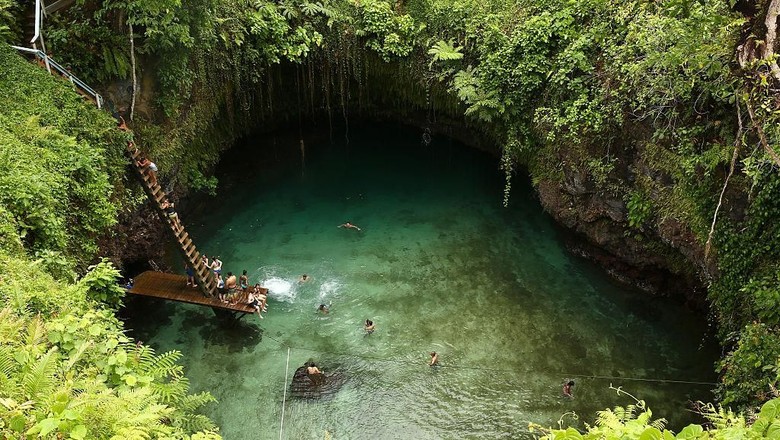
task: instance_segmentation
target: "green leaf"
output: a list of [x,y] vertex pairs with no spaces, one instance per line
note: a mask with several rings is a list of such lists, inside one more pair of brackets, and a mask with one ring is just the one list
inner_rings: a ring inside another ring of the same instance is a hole
[[10,420],[9,425],[12,430],[18,432],[22,432],[24,429],[26,425],[26,418],[22,415],[17,415]]
[[44,437],[57,428],[60,422],[60,419],[51,418],[47,418],[36,425],[40,427],[40,432],[39,436]]
[[639,437],[639,440],[661,440],[663,436],[660,430],[654,427],[649,427],[643,431]]
[[698,439],[703,432],[703,428],[698,425],[691,424],[687,426],[675,437],[679,440],[693,440]]
[[78,440],[81,440],[85,438],[87,434],[87,427],[84,425],[77,425],[71,430],[70,434],[70,438]]

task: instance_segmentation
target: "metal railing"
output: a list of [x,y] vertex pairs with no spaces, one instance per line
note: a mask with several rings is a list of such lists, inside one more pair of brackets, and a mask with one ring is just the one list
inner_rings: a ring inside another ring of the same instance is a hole
[[50,69],[54,69],[61,75],[69,80],[72,84],[94,100],[98,108],[103,108],[103,100],[102,96],[84,82],[69,72],[63,67],[42,51],[35,49],[16,46],[11,46],[15,49],[21,52],[35,56],[43,61]]

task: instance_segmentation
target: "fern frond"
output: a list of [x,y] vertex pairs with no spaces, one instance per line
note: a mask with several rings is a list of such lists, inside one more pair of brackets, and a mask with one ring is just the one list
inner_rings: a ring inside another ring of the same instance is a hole
[[35,363],[32,368],[25,372],[22,377],[22,386],[29,398],[34,399],[48,395],[52,393],[54,381],[54,375],[56,364],[56,359],[54,356],[55,351],[52,349],[38,359]]
[[41,345],[45,342],[46,336],[46,332],[44,324],[39,315],[28,322],[24,338],[24,344],[36,354],[42,352]]

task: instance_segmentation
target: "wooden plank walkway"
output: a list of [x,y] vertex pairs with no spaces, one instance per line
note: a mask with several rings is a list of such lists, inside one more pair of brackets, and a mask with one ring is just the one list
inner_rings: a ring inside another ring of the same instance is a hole
[[198,288],[194,288],[186,286],[187,280],[185,276],[153,271],[146,271],[135,277],[133,287],[126,292],[133,294],[175,301],[206,306],[243,313],[256,313],[255,309],[244,303],[240,303],[232,305],[221,302],[217,297],[205,297]]

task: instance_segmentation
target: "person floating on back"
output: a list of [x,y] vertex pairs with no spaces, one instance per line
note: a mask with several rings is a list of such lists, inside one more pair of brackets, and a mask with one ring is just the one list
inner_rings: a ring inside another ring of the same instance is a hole
[[354,229],[360,231],[361,231],[361,228],[349,222],[346,222],[346,223],[339,225],[338,228]]
[[365,322],[364,329],[366,333],[366,335],[368,335],[372,334],[375,330],[375,325],[372,320],[366,319]]
[[563,395],[569,398],[573,398],[573,396],[572,389],[575,384],[576,383],[572,380],[568,380],[570,381],[565,382],[563,386]]
[[438,365],[438,355],[436,352],[432,352],[430,353],[431,359],[429,363],[429,366],[433,367]]

